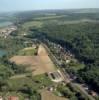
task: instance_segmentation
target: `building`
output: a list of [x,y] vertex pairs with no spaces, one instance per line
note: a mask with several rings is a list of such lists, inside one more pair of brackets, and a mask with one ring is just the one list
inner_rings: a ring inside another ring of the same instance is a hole
[[96,95],[98,94],[94,91],[90,90],[89,93],[91,95],[94,97],[98,96]]
[[62,82],[63,80],[63,78],[61,73],[58,69],[58,71],[48,73],[48,75],[53,82]]
[[18,100],[20,99],[16,96],[11,96],[7,99],[10,100]]

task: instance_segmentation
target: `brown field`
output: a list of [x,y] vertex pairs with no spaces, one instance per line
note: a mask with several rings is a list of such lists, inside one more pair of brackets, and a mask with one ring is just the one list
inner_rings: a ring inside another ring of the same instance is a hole
[[42,91],[41,94],[42,100],[68,100],[68,99],[54,95],[54,94],[46,90]]
[[33,71],[33,75],[37,75],[49,72],[51,72],[55,71],[55,67],[53,63],[49,57],[47,52],[43,46],[41,45],[40,44],[38,51],[38,56],[15,56],[10,59],[11,62],[15,62],[17,64],[28,65],[28,69],[32,70]]

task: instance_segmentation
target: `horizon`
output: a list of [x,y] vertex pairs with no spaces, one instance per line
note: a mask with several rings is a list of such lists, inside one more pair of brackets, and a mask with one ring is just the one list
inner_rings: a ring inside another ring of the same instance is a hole
[[22,1],[18,0],[13,0],[15,1],[11,0],[10,1],[8,0],[0,0],[0,12],[11,12],[26,11],[30,11],[45,10],[61,10],[76,9],[98,9],[99,7],[99,1],[97,0],[91,0],[91,3],[90,0],[85,1],[87,0],[53,0],[55,1],[49,0],[45,0],[47,1],[41,0],[36,0],[30,1],[32,0],[25,1],[27,0],[20,0]]
[[91,9],[96,10],[98,10],[99,8],[71,8],[73,9],[67,8],[69,9],[43,9],[31,10],[25,10],[13,11],[8,11],[0,12],[0,14],[5,13],[13,13],[24,12],[28,12],[31,11],[29,12],[35,11],[33,12],[38,11],[53,11],[57,10],[55,11],[62,10],[60,11],[66,10],[64,11],[73,10],[93,10]]

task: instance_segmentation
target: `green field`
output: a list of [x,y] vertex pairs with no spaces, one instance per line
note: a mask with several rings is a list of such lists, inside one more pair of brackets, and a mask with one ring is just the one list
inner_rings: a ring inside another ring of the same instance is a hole
[[65,15],[58,15],[54,16],[50,16],[42,17],[35,18],[35,20],[45,20],[50,19],[63,18],[67,16]]
[[26,48],[22,50],[21,49],[18,53],[18,55],[23,56],[32,56],[36,54],[37,54],[37,49],[30,47],[31,48]]
[[43,27],[43,23],[44,25],[43,21],[28,21],[24,23],[23,23],[18,30],[17,34],[20,35],[25,35],[23,34],[27,35],[28,34],[30,29],[33,28],[38,28],[36,29]]
[[32,27],[34,27],[41,28],[43,24],[43,22],[41,21],[29,21],[31,22],[27,22],[22,25],[23,30],[24,29],[28,29]]

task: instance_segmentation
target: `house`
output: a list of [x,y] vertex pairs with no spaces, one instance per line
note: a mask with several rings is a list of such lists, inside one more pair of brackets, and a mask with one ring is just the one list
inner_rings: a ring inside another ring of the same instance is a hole
[[51,92],[55,89],[53,87],[49,87],[48,90],[49,91]]
[[67,65],[69,62],[70,64],[70,60],[66,60]]
[[16,96],[11,96],[7,99],[10,100],[18,100],[20,99]]
[[91,90],[91,91],[88,92],[94,97],[98,96],[97,95],[97,93],[96,92]]

